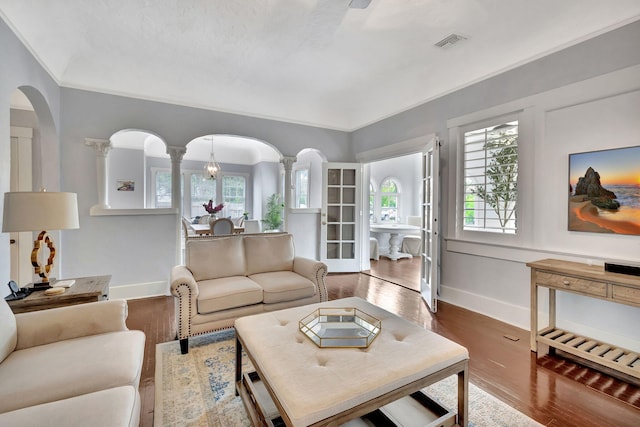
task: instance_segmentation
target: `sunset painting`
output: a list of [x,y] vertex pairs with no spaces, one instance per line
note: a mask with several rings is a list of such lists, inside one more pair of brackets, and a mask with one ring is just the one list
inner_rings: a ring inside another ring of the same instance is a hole
[[640,235],[640,147],[624,148],[573,154],[569,155],[569,195],[568,230],[573,231]]

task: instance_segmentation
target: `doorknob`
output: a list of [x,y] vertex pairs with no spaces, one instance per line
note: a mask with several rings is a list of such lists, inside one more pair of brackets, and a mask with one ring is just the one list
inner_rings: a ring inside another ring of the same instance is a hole
[[14,239],[10,239],[9,243],[12,244],[16,244],[16,240]]
[[327,225],[327,222],[323,221],[322,222],[321,224],[323,225]]

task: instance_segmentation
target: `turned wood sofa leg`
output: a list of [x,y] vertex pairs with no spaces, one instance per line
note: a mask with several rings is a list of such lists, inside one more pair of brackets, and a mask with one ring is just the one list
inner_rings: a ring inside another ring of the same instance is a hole
[[187,354],[189,350],[188,345],[188,338],[183,338],[185,339],[180,339],[180,346],[181,354]]

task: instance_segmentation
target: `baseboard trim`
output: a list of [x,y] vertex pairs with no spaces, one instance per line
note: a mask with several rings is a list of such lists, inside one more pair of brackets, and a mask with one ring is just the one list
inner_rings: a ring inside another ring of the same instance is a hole
[[468,292],[448,286],[441,285],[439,299],[443,301],[493,318],[528,331],[530,330],[530,308],[519,306],[482,295]]
[[109,290],[109,299],[135,299],[156,296],[166,296],[170,295],[168,282],[164,281],[157,282],[153,282],[134,284],[115,286],[111,286]]

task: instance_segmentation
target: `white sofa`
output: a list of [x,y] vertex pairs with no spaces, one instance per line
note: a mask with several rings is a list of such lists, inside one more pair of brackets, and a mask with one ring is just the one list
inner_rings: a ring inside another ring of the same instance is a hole
[[295,256],[292,234],[281,233],[277,234],[254,234],[191,240],[186,242],[185,265],[176,266],[171,270],[170,281],[171,292],[176,298],[176,311],[177,333],[182,353],[188,353],[188,337],[233,327],[235,319],[243,316],[325,301],[328,297],[325,282],[327,267],[323,262]]
[[93,427],[138,426],[140,419],[140,398],[138,389],[144,352],[145,335],[140,331],[131,331],[126,327],[127,305],[123,300],[104,301],[14,315],[7,303],[2,299],[0,306],[0,426],[89,426]]

